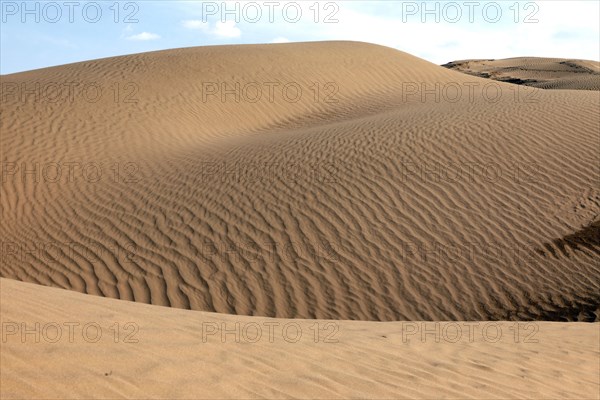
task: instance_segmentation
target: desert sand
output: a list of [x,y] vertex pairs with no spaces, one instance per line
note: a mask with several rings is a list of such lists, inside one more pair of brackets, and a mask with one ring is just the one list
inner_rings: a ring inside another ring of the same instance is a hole
[[[286,398],[599,398],[599,325],[600,309],[600,102],[597,73],[595,62],[523,59],[483,62],[453,71],[391,48],[359,42],[313,42],[185,48],[101,59],[1,76],[1,241],[1,398]],[[470,323],[502,332],[501,341],[477,331],[472,342],[464,337]],[[265,334],[268,326],[290,326],[303,334],[296,342],[278,332]],[[88,324],[104,333],[97,343],[77,330]],[[538,88],[483,78],[536,79]],[[442,331],[442,340],[420,335],[422,328]],[[446,334],[461,326],[463,338],[455,342]],[[264,331],[259,341],[248,337],[258,324]],[[239,333],[221,335],[237,323],[242,325]],[[63,329],[61,339],[53,341],[56,325]],[[76,331],[73,340],[67,340],[70,322]],[[490,72],[517,69],[520,75]]]
[[113,298],[196,310],[269,317],[368,320],[597,320],[599,313],[598,221],[600,213],[599,95],[597,91],[543,90],[478,78],[447,69],[390,48],[358,42],[319,42],[277,45],[214,46],[161,51],[84,62],[2,76],[2,205],[3,277]]
[[[422,329],[420,323],[304,320],[289,320],[237,316],[166,308],[97,297],[0,278],[3,333],[0,376],[2,399],[157,398],[180,399],[286,398],[489,399],[503,398],[586,399],[598,398],[600,383],[598,365],[600,334],[597,324],[536,322],[527,329],[523,322],[516,342],[512,322],[491,323],[484,337],[484,322],[474,326],[472,336],[464,323],[457,323],[463,333],[458,339],[455,328],[446,329],[451,323],[440,323],[436,343],[435,322]],[[240,325],[237,341],[235,334],[236,323]],[[315,342],[315,323],[320,328]],[[289,325],[288,334],[283,336],[283,329]],[[273,335],[268,334],[268,326],[273,326]],[[23,335],[22,323],[29,332]],[[223,337],[223,329],[230,332]]]
[[444,67],[456,70],[464,73],[496,80],[546,89],[600,90],[600,62],[587,60],[532,57],[517,57],[508,59],[494,60],[464,60],[447,63]]

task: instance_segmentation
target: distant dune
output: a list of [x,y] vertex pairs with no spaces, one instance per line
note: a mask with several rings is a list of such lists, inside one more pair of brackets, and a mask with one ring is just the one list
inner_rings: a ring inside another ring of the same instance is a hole
[[[2,277],[112,298],[195,310],[263,317],[387,321],[414,320],[599,320],[600,282],[598,223],[600,216],[600,96],[593,90],[546,90],[496,82],[447,69],[390,48],[358,42],[317,42],[313,43],[197,47],[108,58],[2,76],[1,140],[3,169],[0,236],[3,243]],[[599,89],[596,64],[527,59],[470,65],[471,72],[515,68],[511,78],[536,79],[541,87]],[[566,73],[586,69],[581,80],[553,71],[557,64]],[[555,82],[541,82],[551,75]]]
[[472,75],[512,83],[547,89],[600,90],[600,62],[594,61],[552,58],[521,57],[498,60],[470,60],[456,61],[445,64],[444,67]]
[[[236,316],[165,308],[90,296],[0,278],[1,318],[5,330],[0,357],[0,396],[4,399],[79,399],[83,398],[194,399],[310,398],[329,399],[365,398],[422,399],[492,398],[547,399],[597,399],[600,385],[598,366],[599,324],[537,322],[528,324],[511,322],[465,323],[367,322],[359,321],[288,320]],[[39,342],[34,343],[37,322]]]

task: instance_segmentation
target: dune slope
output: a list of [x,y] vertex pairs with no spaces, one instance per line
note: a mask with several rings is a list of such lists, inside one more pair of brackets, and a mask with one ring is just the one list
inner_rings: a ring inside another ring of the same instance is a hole
[[[286,318],[390,320],[474,320],[507,319],[598,320],[600,268],[598,264],[600,204],[600,96],[594,91],[543,91],[465,75],[386,47],[354,42],[321,42],[277,45],[215,46],[172,50],[103,59],[2,76],[1,142],[3,169],[0,236],[4,245],[0,276],[102,296],[201,311]],[[73,97],[52,97],[54,87],[73,88]],[[584,245],[571,244],[579,232],[587,232]]]
[[326,399],[347,398],[442,399],[523,398],[597,399],[600,387],[598,358],[600,354],[600,331],[597,323],[504,322],[472,323],[440,323],[390,322],[290,320],[235,316],[151,306],[97,297],[0,278],[3,336],[0,357],[0,395],[3,399],[160,398],[228,398],[315,398]]

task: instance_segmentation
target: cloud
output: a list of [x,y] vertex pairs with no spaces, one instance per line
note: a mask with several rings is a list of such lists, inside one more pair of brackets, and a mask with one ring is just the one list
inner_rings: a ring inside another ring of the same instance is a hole
[[284,37],[277,37],[270,42],[273,43],[286,43],[290,42],[290,40]]
[[138,34],[132,35],[127,37],[128,40],[145,41],[160,39],[160,36],[157,34],[147,32],[143,32]]
[[578,34],[574,32],[563,31],[559,31],[555,33],[554,33],[552,37],[553,39],[562,40],[566,40],[575,39],[579,36]]
[[227,21],[225,22],[217,22],[215,28],[215,29],[211,32],[217,36],[230,38],[241,37],[241,30],[236,27],[235,21]]
[[[444,13],[440,11],[440,23],[435,22],[435,15],[420,13],[406,19],[401,7],[394,2],[339,2],[339,10],[334,16],[340,22],[315,24],[305,18],[297,24],[270,23],[268,39],[278,36],[285,28],[288,32],[291,24],[294,40],[300,41],[315,40],[354,40],[374,43],[396,48],[438,64],[458,59],[481,58],[503,58],[521,56],[529,56],[598,59],[598,47],[599,27],[598,19],[599,2],[569,1],[537,2],[539,8],[534,8],[531,2],[519,2],[518,22],[515,22],[514,2],[498,2],[503,10],[501,19],[497,24],[487,21],[480,5],[473,14],[474,23],[469,22],[469,15],[463,2],[452,2],[460,5],[463,11],[461,20],[457,23],[449,22],[453,16],[444,17]],[[417,6],[422,10],[427,7],[418,2]],[[538,23],[525,23],[536,18]],[[422,22],[422,16],[427,16],[426,23]],[[247,37],[252,37],[252,32],[247,32]],[[443,10],[443,2],[438,9]],[[369,29],[356,29],[361,26]],[[566,36],[573,36],[566,41]]]

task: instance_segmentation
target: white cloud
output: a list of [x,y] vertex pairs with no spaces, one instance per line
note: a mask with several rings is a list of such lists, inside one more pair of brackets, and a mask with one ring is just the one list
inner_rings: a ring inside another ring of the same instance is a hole
[[228,21],[224,22],[216,22],[215,29],[211,32],[217,36],[230,38],[241,37],[241,31],[236,25],[235,21]]
[[[600,56],[598,45],[599,29],[598,15],[600,3],[587,1],[555,2],[536,2],[539,7],[535,16],[529,2],[520,2],[519,23],[514,22],[515,15],[512,10],[513,2],[500,2],[503,12],[501,22],[491,23],[483,17],[481,5],[474,14],[475,23],[469,22],[467,13],[463,11],[462,20],[458,23],[449,22],[450,17],[440,19],[439,24],[434,21],[435,15],[429,15],[426,24],[421,21],[422,15],[418,14],[404,20],[401,7],[391,7],[397,2],[390,2],[390,8],[386,8],[387,2],[348,2],[340,3],[339,11],[335,16],[340,23],[326,24],[314,24],[310,31],[307,22],[296,24],[300,31],[294,34],[296,40],[357,40],[393,47],[439,64],[458,59],[475,58],[503,58],[521,56],[535,56],[596,59]],[[281,24],[273,24],[274,37],[286,27]],[[537,19],[538,23],[523,23],[528,15]],[[565,32],[578,37],[564,40]]]
[[281,37],[281,36],[272,40],[271,43],[286,43],[290,42],[290,40],[284,37]]
[[147,32],[143,32],[141,33],[129,36],[126,38],[129,40],[144,41],[155,40],[160,38],[161,37],[157,34]]

